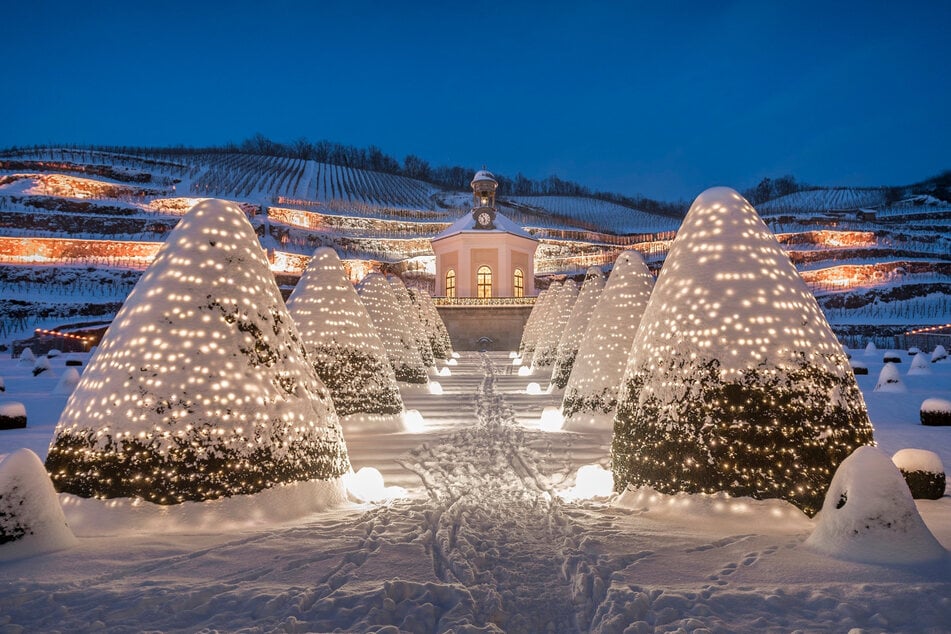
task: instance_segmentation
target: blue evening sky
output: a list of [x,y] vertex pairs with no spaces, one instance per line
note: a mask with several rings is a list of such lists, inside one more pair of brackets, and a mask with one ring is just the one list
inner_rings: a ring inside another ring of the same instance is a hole
[[325,139],[358,146],[375,145],[400,159],[410,152],[436,164],[455,164],[541,178],[553,173],[597,189],[687,201],[710,185],[751,186],[763,177],[791,174],[808,183],[862,185],[906,184],[951,168],[950,2],[516,2],[203,2],[116,2],[37,0],[5,3],[1,22],[0,147],[52,143],[148,145],[209,145],[242,140],[259,132],[277,141]]

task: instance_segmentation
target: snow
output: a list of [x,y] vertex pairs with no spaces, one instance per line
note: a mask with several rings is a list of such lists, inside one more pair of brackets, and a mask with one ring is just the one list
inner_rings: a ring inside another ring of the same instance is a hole
[[[833,558],[803,544],[817,524],[787,502],[714,495],[665,495],[640,489],[604,499],[562,500],[558,494],[574,488],[580,466],[609,464],[610,430],[549,433],[535,431],[542,409],[559,405],[558,395],[525,396],[526,379],[512,373],[507,353],[461,353],[442,397],[417,389],[404,394],[406,406],[426,419],[423,434],[346,434],[353,468],[375,467],[387,486],[404,487],[408,496],[377,504],[351,504],[340,480],[282,485],[254,495],[162,507],[120,499],[100,501],[62,495],[66,518],[79,539],[75,547],[45,556],[5,562],[0,586],[0,618],[5,628],[32,631],[378,631],[388,626],[408,631],[484,630],[531,631],[697,631],[945,631],[951,604],[951,567],[939,564],[877,564]],[[951,438],[943,429],[918,426],[917,407],[926,394],[951,399],[951,364],[937,364],[934,375],[908,378],[909,395],[872,395],[875,376],[860,378],[880,445],[890,452],[906,447],[931,447],[946,464],[951,460]],[[0,374],[7,378],[8,395],[28,404],[33,429],[0,432],[0,455],[28,445],[43,457],[62,405],[48,397],[63,366],[54,359],[53,376],[34,377],[14,360],[0,358]],[[924,522],[944,547],[951,547],[951,495],[916,503]],[[873,358],[869,368],[877,375],[881,361]]]
[[909,472],[914,471],[923,471],[936,474],[945,473],[944,466],[939,455],[932,451],[922,449],[906,448],[895,453],[892,457],[892,461],[900,470]]
[[561,333],[564,331],[571,314],[572,308],[578,296],[579,290],[575,281],[571,279],[566,279],[546,305],[545,316],[540,324],[540,332],[536,344],[531,365],[533,369],[541,367],[547,368],[552,365],[556,360]]
[[817,518],[817,526],[804,544],[830,556],[868,563],[909,564],[939,561],[947,564],[951,563],[947,551],[935,538],[922,519],[904,479],[896,466],[880,449],[868,446],[858,448],[852,455],[841,463],[826,495],[822,510]]
[[481,229],[476,227],[476,219],[472,213],[466,213],[454,222],[447,228],[432,238],[432,240],[438,240],[459,234],[471,232],[476,233],[507,233],[537,242],[537,239],[516,223],[502,214],[496,213],[492,229]]
[[406,322],[408,315],[401,312],[399,302],[390,284],[381,273],[370,273],[359,284],[358,293],[366,308],[381,340],[395,374],[397,381],[416,384],[425,384],[428,380],[425,367],[416,340]]
[[0,416],[15,418],[16,417],[26,417],[26,408],[24,404],[19,402],[5,402],[0,404]]
[[939,412],[951,414],[951,400],[939,398],[929,398],[924,400],[920,408],[921,411],[932,412]]
[[947,359],[948,355],[947,351],[944,346],[939,344],[935,348],[932,353],[931,358],[932,363]]
[[903,393],[908,391],[901,377],[897,365],[891,362],[886,362],[879,373],[878,380],[873,391],[880,392]]
[[63,371],[62,375],[51,393],[57,395],[63,395],[67,396],[71,394],[79,382],[80,378],[79,372],[74,367],[68,367]]
[[0,461],[0,561],[46,553],[73,547],[77,542],[69,528],[51,481],[39,457],[31,449],[21,448]]
[[592,311],[603,290],[605,283],[603,274],[599,267],[590,267],[587,271],[577,298],[574,303],[557,345],[557,355],[554,366],[553,381],[558,388],[565,388],[567,384],[582,340],[585,334],[592,315]]

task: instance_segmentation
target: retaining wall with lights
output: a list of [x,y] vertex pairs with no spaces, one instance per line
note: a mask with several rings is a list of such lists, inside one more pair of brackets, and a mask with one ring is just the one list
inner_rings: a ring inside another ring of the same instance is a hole
[[523,330],[533,307],[529,305],[459,306],[437,306],[438,311],[449,333],[453,348],[458,351],[473,350],[502,351],[513,351],[518,350]]

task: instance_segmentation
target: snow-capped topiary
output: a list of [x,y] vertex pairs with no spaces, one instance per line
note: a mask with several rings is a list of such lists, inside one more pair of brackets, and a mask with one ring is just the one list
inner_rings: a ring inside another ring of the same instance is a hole
[[883,363],[893,363],[898,364],[902,363],[902,356],[900,352],[896,351],[886,351],[883,356]]
[[815,529],[805,543],[819,552],[838,558],[871,563],[907,564],[941,560],[947,558],[947,552],[938,542],[924,523],[906,484],[895,464],[878,448],[865,446],[859,448],[840,465],[828,489]]
[[920,409],[920,420],[922,425],[933,426],[951,426],[951,400],[936,398],[929,398],[922,402]]
[[892,461],[899,469],[908,486],[913,498],[918,499],[938,499],[944,496],[946,485],[946,475],[944,466],[939,455],[932,451],[921,449],[908,448],[897,451],[892,457]]
[[543,368],[551,366],[556,361],[560,336],[566,326],[574,304],[578,296],[578,288],[575,280],[567,279],[550,302],[550,309],[546,311],[545,321],[540,326],[541,330],[536,341],[536,347],[532,359],[532,368]]
[[622,383],[612,451],[616,486],[650,486],[661,492],[712,493],[722,491],[736,497],[784,498],[811,515],[817,511],[836,466],[857,447],[874,442],[863,399],[844,353],[810,291],[781,246],[747,201],[731,188],[713,188],[702,193],[692,205],[676,237],[641,320]]
[[567,322],[558,342],[557,355],[551,380],[557,388],[565,388],[568,382],[581,341],[586,331],[594,307],[603,290],[605,283],[603,273],[599,267],[590,267],[587,271],[580,291],[571,311]]
[[930,362],[924,353],[919,352],[913,357],[907,375],[928,375],[932,374]]
[[418,318],[418,310],[412,301],[407,288],[402,280],[398,276],[390,275],[386,277],[392,289],[407,327],[415,342],[424,366],[428,368],[434,367],[435,363],[432,347],[428,335],[425,330],[423,322]]
[[37,376],[43,373],[51,370],[52,366],[49,358],[45,356],[43,356],[36,359],[33,366],[32,371],[33,376]]
[[80,379],[80,374],[73,366],[65,369],[57,384],[54,388],[52,393],[55,395],[70,395],[77,385]]
[[0,403],[0,430],[25,428],[27,424],[27,415],[25,407],[23,403],[14,401],[9,401],[4,403]]
[[337,414],[343,418],[344,429],[348,430],[346,417],[358,413],[398,416],[404,408],[394,373],[381,340],[366,308],[347,277],[339,258],[332,248],[323,247],[314,253],[287,303],[288,312],[296,324],[309,358],[322,382],[329,389]]
[[432,298],[426,290],[422,289],[410,288],[408,292],[411,300],[423,325],[423,329],[429,340],[433,355],[436,359],[447,360],[451,358],[453,351],[449,334],[444,322],[440,316]]
[[907,392],[907,388],[901,378],[897,364],[891,363],[885,363],[881,370],[876,384],[873,391],[878,392],[885,392],[902,393]]
[[534,353],[535,344],[539,334],[539,324],[542,320],[547,307],[547,304],[554,291],[550,288],[541,291],[537,297],[524,327],[518,350],[518,357],[530,361]]
[[298,330],[290,318],[254,230],[238,205],[209,199],[196,205],[182,218],[126,300],[88,364],[57,425],[46,463],[57,490],[85,497],[140,497],[160,505],[255,493],[285,482],[336,479],[349,470],[347,451],[330,396],[308,360]]
[[948,359],[948,353],[944,346],[939,344],[935,348],[932,353],[931,358],[931,362],[934,363]]
[[22,448],[9,455],[0,462],[0,560],[8,558],[21,557],[60,550],[74,546],[77,541],[68,527],[57,495],[41,460],[32,450]]
[[24,365],[31,364],[36,361],[36,357],[31,348],[26,346],[21,352],[18,358],[20,363]]
[[594,428],[612,429],[620,386],[633,340],[654,284],[654,278],[638,251],[628,250],[619,255],[602,293],[592,312],[587,330],[582,340],[564,396],[562,410],[565,417],[565,429],[577,431]]
[[408,383],[423,384],[428,382],[427,372],[414,338],[411,333],[392,288],[383,275],[379,273],[370,273],[360,283],[357,288],[359,296],[364,303],[383,344],[397,380]]
[[867,345],[865,349],[865,356],[875,356],[878,350],[874,342],[870,340]]
[[849,362],[854,374],[857,375],[868,375],[869,372],[866,364],[862,362],[854,360],[850,360]]

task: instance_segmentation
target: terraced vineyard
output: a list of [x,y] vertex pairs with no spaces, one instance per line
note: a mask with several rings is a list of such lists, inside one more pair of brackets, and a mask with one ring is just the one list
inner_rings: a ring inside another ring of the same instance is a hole
[[[107,321],[127,291],[129,275],[138,276],[183,214],[200,199],[211,196],[237,201],[244,209],[288,293],[315,248],[327,245],[337,250],[354,281],[372,269],[410,275],[415,283],[433,290],[434,257],[428,240],[469,210],[470,193],[450,191],[412,178],[299,159],[217,151],[152,150],[139,152],[114,152],[77,148],[42,148],[0,152],[0,283],[11,300],[0,311],[0,337],[8,339],[29,328],[54,326],[94,316]],[[880,337],[879,345],[888,345],[887,337],[911,327],[947,322],[946,306],[951,293],[951,203],[928,196],[918,196],[884,207],[884,189],[840,188],[806,191],[769,201],[758,207],[819,299],[834,327],[852,344],[864,337]],[[506,196],[501,192],[499,210],[539,239],[535,272],[540,289],[552,279],[581,274],[591,265],[609,268],[623,249],[638,249],[655,271],[662,266],[679,220],[592,198],[561,196]],[[83,301],[70,280],[83,269],[91,275],[120,276],[122,284],[107,284],[108,296]],[[48,275],[51,266],[63,271],[60,282]]]

